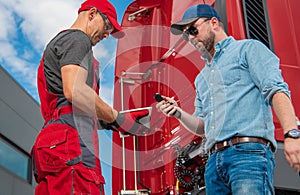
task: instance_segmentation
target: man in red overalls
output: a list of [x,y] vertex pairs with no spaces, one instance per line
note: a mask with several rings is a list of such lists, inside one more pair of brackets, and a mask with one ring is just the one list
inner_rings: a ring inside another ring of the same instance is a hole
[[100,161],[98,155],[99,149],[97,133],[98,125],[98,119],[106,129],[112,129],[123,133],[134,134],[143,134],[149,132],[148,128],[139,123],[138,119],[149,114],[148,111],[141,111],[133,113],[123,114],[119,113],[108,105],[98,96],[99,86],[99,63],[93,58],[92,47],[111,34],[117,38],[123,35],[120,25],[117,22],[117,18],[115,8],[106,0],[88,0],[82,3],[78,11],[78,16],[74,23],[70,28],[59,33],[49,42],[44,52],[38,71],[38,89],[40,98],[42,115],[45,121],[42,129],[37,138],[32,150],[34,174],[38,184],[35,191],[35,194],[45,195],[50,194],[54,195],[61,194],[77,194],[84,195],[88,194],[95,195],[104,194],[103,184],[105,183],[104,179],[101,173]]

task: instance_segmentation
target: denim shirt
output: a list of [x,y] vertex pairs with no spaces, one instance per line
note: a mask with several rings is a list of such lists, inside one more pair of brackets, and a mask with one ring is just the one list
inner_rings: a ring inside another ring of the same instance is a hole
[[206,147],[207,151],[217,142],[222,141],[234,136],[254,136],[264,138],[272,142],[275,148],[277,145],[274,136],[274,127],[271,108],[272,100],[272,96],[277,92],[283,92],[290,97],[288,86],[283,80],[279,66],[279,60],[268,48],[258,41],[249,39],[237,41],[232,37],[228,37],[215,45],[216,52],[210,63],[206,59],[206,65],[198,75],[195,80],[196,94],[194,115],[205,121]]

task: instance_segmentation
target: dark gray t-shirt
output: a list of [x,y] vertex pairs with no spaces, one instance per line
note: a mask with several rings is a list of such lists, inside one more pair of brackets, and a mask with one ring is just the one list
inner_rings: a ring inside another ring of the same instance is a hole
[[48,90],[53,93],[63,95],[63,90],[61,72],[61,67],[69,64],[73,64],[78,65],[84,68],[88,71],[88,77],[86,83],[91,87],[93,87],[94,74],[93,61],[92,46],[90,40],[87,35],[83,32],[79,30],[67,30],[61,32],[52,39],[47,46],[44,53],[44,69]]

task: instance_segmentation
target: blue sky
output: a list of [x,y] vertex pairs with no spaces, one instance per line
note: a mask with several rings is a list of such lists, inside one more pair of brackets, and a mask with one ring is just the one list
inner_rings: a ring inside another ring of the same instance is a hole
[[[65,1],[61,0],[0,0],[0,65],[39,103],[36,82],[36,73],[43,50],[50,39],[54,36],[61,30],[66,29],[71,26],[76,18],[78,9],[83,0],[69,0]],[[101,88],[100,95],[103,100],[112,105],[113,99],[113,82],[115,51],[117,41],[111,37],[99,43],[94,48],[95,57],[100,61],[101,67],[100,73],[101,77]],[[103,138],[100,143],[100,153],[102,159],[103,173],[107,182],[105,189],[107,195],[111,194],[111,170],[110,172],[111,149],[106,147],[110,144],[111,132],[99,132],[100,138]],[[121,23],[122,16],[127,7],[133,0],[109,0],[116,7],[119,23]],[[104,151],[101,146],[106,146]]]
[[[38,100],[36,84],[36,71],[44,48],[48,41],[60,31],[71,26],[77,15],[77,11],[80,5],[84,1],[80,0],[70,0],[66,1],[58,0],[53,0],[49,1],[45,0],[0,0],[0,22],[1,26],[0,31],[0,65],[6,69],[25,90],[32,95],[34,99]],[[108,40],[104,40],[94,47],[94,52],[96,57],[100,62],[102,66],[101,75],[110,75],[111,71],[113,75],[113,69],[115,53],[116,40],[111,37]],[[124,12],[127,7],[134,0],[109,0],[117,9],[118,20],[120,24]],[[111,90],[111,82],[112,77],[102,79],[102,89],[107,95],[106,90]],[[108,95],[102,98],[111,103],[112,101],[110,95]],[[103,71],[109,71],[104,74]]]

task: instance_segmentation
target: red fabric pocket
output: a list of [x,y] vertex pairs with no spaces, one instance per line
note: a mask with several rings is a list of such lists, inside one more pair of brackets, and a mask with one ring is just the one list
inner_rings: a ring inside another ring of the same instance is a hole
[[67,125],[61,124],[50,124],[46,128],[42,130],[37,139],[35,146],[36,151],[35,152],[35,156],[36,164],[40,166],[41,171],[48,172],[58,172],[62,169],[67,166],[66,162],[78,157],[81,155],[80,145],[80,141],[78,133],[75,129]]

